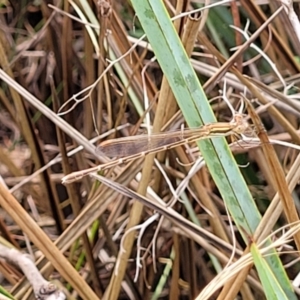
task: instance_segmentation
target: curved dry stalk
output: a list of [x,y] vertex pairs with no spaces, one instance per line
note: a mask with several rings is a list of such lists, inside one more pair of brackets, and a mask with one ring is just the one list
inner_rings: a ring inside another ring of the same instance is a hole
[[61,291],[52,283],[44,279],[44,278],[36,267],[30,256],[28,254],[24,254],[17,250],[13,248],[9,248],[1,244],[0,245],[0,257],[14,264],[20,268],[32,286],[33,287],[34,293],[37,299],[42,300],[52,299],[55,300],[62,300],[66,299],[65,294]]

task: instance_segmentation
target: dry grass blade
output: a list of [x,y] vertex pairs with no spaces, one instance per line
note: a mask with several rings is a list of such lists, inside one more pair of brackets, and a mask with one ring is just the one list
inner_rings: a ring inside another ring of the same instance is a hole
[[[266,160],[268,161],[268,165],[270,169],[270,173],[274,176],[274,178],[276,185],[276,189],[282,201],[284,211],[289,223],[292,224],[299,221],[299,217],[292,197],[289,191],[287,183],[285,179],[284,173],[279,162],[275,151],[273,147],[270,143],[268,137],[264,128],[259,118],[252,107],[253,106],[249,106],[249,113],[256,127],[258,137],[259,137],[262,143],[262,147],[265,155]],[[294,238],[298,251],[300,250],[300,234],[299,232],[295,234]]]
[[162,205],[154,202],[139,194],[131,190],[126,187],[121,185],[102,176],[94,174],[90,175],[106,185],[128,197],[138,200],[141,203],[152,209],[157,211],[174,222],[178,226],[180,227],[195,233],[195,234],[204,238],[210,243],[211,243],[217,247],[223,248],[230,253],[232,249],[225,244],[221,241],[215,236],[210,234],[210,233],[195,225],[183,217],[175,211],[166,205]]

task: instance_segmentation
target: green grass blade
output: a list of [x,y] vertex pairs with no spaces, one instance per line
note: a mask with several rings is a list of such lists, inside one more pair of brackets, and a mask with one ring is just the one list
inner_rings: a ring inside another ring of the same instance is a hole
[[[201,86],[177,35],[171,23],[164,7],[159,0],[137,1],[132,1],[133,4],[161,67],[171,86],[175,96],[187,122],[190,127],[197,127],[206,123],[215,122],[216,120],[205,94]],[[260,216],[245,182],[224,138],[218,138],[211,140],[203,140],[198,143],[202,154],[214,179],[238,226],[251,235],[259,222]],[[238,199],[245,199],[239,203]]]
[[274,275],[267,262],[263,256],[261,254],[259,250],[255,244],[252,244],[251,249],[252,256],[257,270],[267,299],[271,300],[276,299],[288,300],[289,299],[285,293],[284,292],[280,284],[277,279]]

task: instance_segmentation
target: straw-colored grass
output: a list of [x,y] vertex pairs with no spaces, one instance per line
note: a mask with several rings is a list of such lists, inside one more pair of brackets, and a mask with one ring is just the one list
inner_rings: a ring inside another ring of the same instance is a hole
[[[245,0],[213,2],[204,9],[201,2],[146,0],[118,1],[80,1],[53,4],[14,1],[1,3],[0,70],[0,174],[3,180],[0,188],[1,224],[2,241],[0,249],[3,296],[13,299],[48,299],[63,299],[64,295],[71,299],[237,299],[297,299],[298,286],[300,235],[297,209],[299,205],[299,139],[298,124],[300,109],[298,99],[299,71],[298,0],[292,7],[288,1],[265,3]],[[170,141],[170,130],[179,130],[178,139],[186,137],[181,125],[198,129],[199,141],[163,148],[160,143]],[[158,148],[154,154],[146,146],[143,153],[136,152],[142,143],[161,131],[165,135],[156,135]],[[148,138],[135,138],[128,142],[117,138],[132,136],[145,133]],[[118,153],[126,153],[126,158],[110,158]],[[24,253],[28,253],[37,264],[33,265]],[[100,142],[103,152],[95,150]]]

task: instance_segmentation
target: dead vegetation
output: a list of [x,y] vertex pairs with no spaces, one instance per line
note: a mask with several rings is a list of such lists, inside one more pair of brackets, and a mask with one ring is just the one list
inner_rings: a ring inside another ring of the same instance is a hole
[[[33,289],[37,299],[63,299],[63,294],[72,299],[235,299],[263,299],[281,287],[288,299],[296,299],[299,285],[297,277],[299,270],[298,253],[300,240],[297,228],[286,225],[298,225],[299,191],[299,75],[299,39],[297,32],[298,1],[294,1],[294,11],[287,1],[229,1],[202,11],[185,14],[202,5],[204,1],[163,1],[170,16],[181,15],[172,21],[219,123],[205,126],[197,133],[205,139],[214,135],[225,137],[235,158],[227,164],[236,164],[247,185],[245,190],[235,173],[226,172],[226,166],[221,164],[244,215],[239,223],[240,214],[230,205],[232,198],[220,184],[222,176],[212,162],[202,160],[194,138],[171,149],[162,149],[164,141],[173,142],[173,135],[167,132],[178,130],[179,137],[186,138],[182,125],[194,121],[193,112],[197,108],[189,106],[187,99],[179,99],[178,104],[167,81],[168,68],[162,72],[163,60],[168,61],[163,40],[151,44],[151,37],[142,40],[144,24],[136,15],[133,7],[138,1],[96,1],[53,1],[1,1],[0,60],[0,156],[1,254],[0,271],[3,277],[1,284],[13,299],[33,299]],[[144,145],[145,137],[120,140],[113,146],[96,152],[96,145],[110,145],[112,139],[150,132],[166,132],[157,136],[158,143]],[[272,240],[286,271],[286,279],[282,266],[271,270],[267,246]],[[261,270],[265,269],[275,276],[268,290]],[[230,121],[237,115],[243,117],[243,129]],[[159,146],[155,154],[141,155],[139,151],[146,152],[155,144]],[[203,111],[199,114],[205,124],[209,111]],[[128,158],[109,161],[117,154]],[[190,120],[181,116],[184,109],[189,113]],[[289,236],[284,236],[278,228],[285,228]],[[36,262],[36,270],[24,252]],[[260,242],[271,236],[266,245]],[[66,185],[61,180],[71,177]],[[91,168],[96,172],[82,171]],[[294,288],[288,283],[294,280]]]

